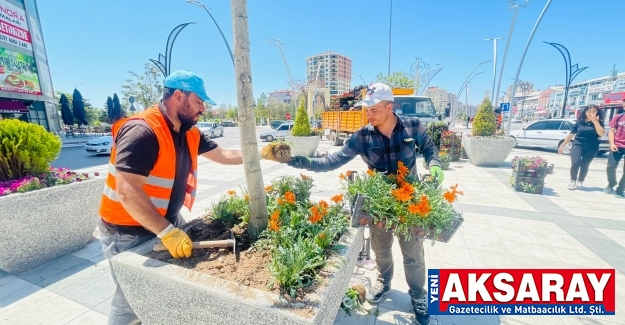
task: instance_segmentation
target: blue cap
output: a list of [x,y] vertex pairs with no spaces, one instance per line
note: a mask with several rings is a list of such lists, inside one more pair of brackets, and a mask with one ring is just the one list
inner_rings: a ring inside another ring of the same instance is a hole
[[212,105],[217,105],[206,93],[206,92],[203,80],[192,72],[185,70],[179,70],[170,74],[164,81],[164,87],[186,91],[189,91],[194,93],[201,99],[205,102]]

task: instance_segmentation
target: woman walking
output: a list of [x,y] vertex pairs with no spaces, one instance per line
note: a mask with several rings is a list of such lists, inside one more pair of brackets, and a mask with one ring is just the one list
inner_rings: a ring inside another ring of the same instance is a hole
[[562,154],[564,147],[575,137],[570,150],[571,166],[570,173],[571,181],[568,187],[569,190],[579,189],[583,189],[583,183],[588,173],[590,164],[599,151],[600,138],[605,134],[604,123],[604,113],[595,105],[584,106],[575,126],[571,129],[570,133],[559,148],[558,153]]

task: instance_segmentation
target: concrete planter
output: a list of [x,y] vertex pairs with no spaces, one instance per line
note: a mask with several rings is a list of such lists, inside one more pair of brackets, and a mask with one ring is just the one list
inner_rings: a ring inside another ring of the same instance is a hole
[[314,157],[318,147],[321,139],[320,136],[286,136],[286,141],[293,144],[291,151],[291,156],[302,155],[308,157]]
[[95,230],[102,191],[105,179],[91,180],[0,197],[0,269],[9,273],[17,273],[34,267],[81,248],[89,241]]
[[312,316],[305,317],[290,309],[288,302],[275,294],[248,287],[241,284],[194,271],[143,256],[151,251],[156,239],[147,242],[131,250],[115,256],[111,261],[118,281],[130,305],[144,324],[220,324],[235,325],[239,324],[276,325],[333,324],[345,292],[348,287],[363,240],[363,229],[350,228],[340,241],[345,246],[339,253],[343,260],[340,264],[340,269],[328,267],[329,275],[327,286],[319,288],[315,293],[306,296],[313,309]]
[[515,140],[511,138],[500,139],[492,138],[477,138],[466,136],[464,136],[462,142],[467,156],[470,162],[475,166],[494,167],[498,167],[503,163],[510,153],[515,144]]

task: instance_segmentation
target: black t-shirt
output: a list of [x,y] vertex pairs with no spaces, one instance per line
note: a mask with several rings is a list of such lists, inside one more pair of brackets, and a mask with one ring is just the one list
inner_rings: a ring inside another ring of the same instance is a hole
[[[573,126],[571,130],[571,134],[576,134],[575,141],[586,143],[592,143],[599,142],[599,138],[600,138],[594,125],[592,122],[583,122],[577,121],[577,123]],[[603,121],[600,120],[598,124],[603,125]]]
[[[116,151],[115,168],[118,170],[147,177],[155,165],[159,151],[159,144],[156,135],[146,122],[142,120],[129,120],[119,129],[115,141]],[[175,132],[169,119],[165,115],[176,151],[176,169],[174,183],[166,215],[167,219],[175,225],[179,223],[179,213],[184,203],[188,176],[192,169],[191,158],[185,134],[186,130]],[[199,148],[199,155],[217,148],[218,144],[211,139],[209,135],[201,134]],[[118,231],[126,233],[146,233],[144,227],[131,227],[109,225]]]

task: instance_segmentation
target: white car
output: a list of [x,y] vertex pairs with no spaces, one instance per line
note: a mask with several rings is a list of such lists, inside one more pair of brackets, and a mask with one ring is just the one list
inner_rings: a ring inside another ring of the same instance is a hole
[[111,150],[113,142],[113,136],[104,136],[102,137],[96,138],[88,141],[85,146],[85,150],[89,153],[94,154],[111,154]]
[[277,139],[284,139],[292,129],[294,125],[294,122],[290,121],[282,124],[274,130],[266,132],[264,132],[259,135],[260,139],[266,141],[271,142]]
[[224,133],[223,126],[213,122],[200,122],[196,124],[198,125],[197,126],[202,133],[205,134],[210,135],[211,138],[215,138],[216,136],[223,137]]
[[[540,147],[557,150],[564,141],[570,132],[571,128],[576,124],[576,120],[572,119],[546,119],[535,122],[521,129],[510,131],[510,137],[516,140],[515,146]],[[606,153],[610,149],[606,139],[601,139],[599,155]],[[569,154],[572,143],[569,143],[563,150],[563,154]]]

